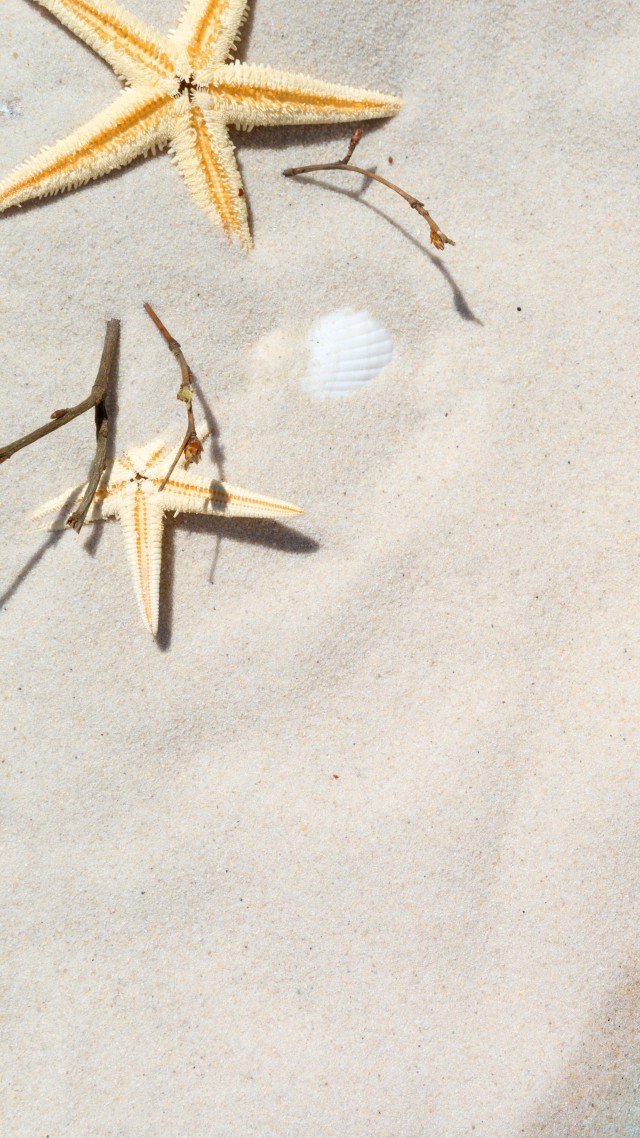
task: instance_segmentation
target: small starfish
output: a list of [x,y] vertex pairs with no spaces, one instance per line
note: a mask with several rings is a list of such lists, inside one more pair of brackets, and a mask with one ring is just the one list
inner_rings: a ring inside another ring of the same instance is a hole
[[190,0],[177,28],[166,36],[155,32],[111,0],[37,0],[45,8],[100,55],[128,85],[119,97],[107,108],[63,140],[16,168],[0,185],[0,210],[79,186],[167,145],[195,200],[232,239],[235,235],[248,250],[251,244],[244,193],[227,127],[251,130],[255,126],[338,122],[390,116],[399,112],[400,100],[380,93],[327,84],[299,75],[227,60],[234,46],[250,0]]
[[[223,482],[193,475],[182,460],[161,491],[160,487],[180,444],[168,444],[159,438],[143,447],[133,448],[115,462],[110,475],[98,489],[86,519],[88,523],[114,517],[121,522],[138,604],[143,618],[153,635],[157,635],[163,527],[165,513],[187,513],[218,517],[277,518],[299,516],[303,511],[294,505],[231,486]],[[34,519],[64,507],[64,518],[57,518],[47,529],[66,529],[66,514],[78,506],[85,491],[83,487],[69,491],[46,503],[31,515]],[[206,425],[198,429],[200,439],[207,435]]]

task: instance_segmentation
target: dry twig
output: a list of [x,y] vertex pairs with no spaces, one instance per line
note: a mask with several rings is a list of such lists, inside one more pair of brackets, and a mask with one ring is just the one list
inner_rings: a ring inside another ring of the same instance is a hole
[[179,343],[170,333],[149,304],[145,303],[144,308],[166,341],[170,350],[175,357],[180,367],[182,381],[176,397],[187,405],[187,430],[173,462],[158,490],[163,490],[183,454],[187,463],[200,461],[203,448],[201,443],[197,436],[192,406],[194,393],[192,372],[184,357]]
[[350,160],[363,135],[362,129],[358,127],[351,137],[347,153],[344,158],[335,162],[288,168],[283,171],[284,176],[293,177],[317,171],[348,170],[378,182],[400,195],[415,210],[426,220],[430,228],[430,241],[438,250],[443,251],[445,244],[456,245],[454,241],[443,232],[431,216],[421,201],[385,178],[373,172],[351,164]]
[[0,448],[0,463],[4,462],[18,451],[70,422],[95,407],[96,441],[96,450],[86,491],[79,509],[68,520],[67,524],[73,527],[76,532],[80,532],[105,468],[108,434],[108,419],[106,400],[113,369],[119,338],[120,324],[118,320],[109,320],[107,326],[101,360],[95,382],[88,397],[76,406],[53,411],[51,421],[27,435]]

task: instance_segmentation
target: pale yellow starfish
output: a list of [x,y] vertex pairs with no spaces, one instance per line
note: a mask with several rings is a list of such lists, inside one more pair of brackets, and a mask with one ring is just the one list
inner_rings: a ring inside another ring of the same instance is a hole
[[237,236],[247,249],[251,244],[246,205],[228,127],[251,129],[255,126],[338,122],[389,116],[400,110],[399,99],[374,92],[333,85],[260,66],[228,62],[250,0],[190,0],[176,30],[166,35],[158,34],[117,4],[104,0],[37,0],[44,7],[99,54],[128,85],[120,96],[107,108],[62,141],[43,150],[0,182],[0,210],[76,187],[167,145],[196,202],[232,237]]
[[[121,523],[138,603],[143,618],[153,635],[157,635],[163,527],[165,513],[187,513],[218,517],[276,518],[298,516],[303,512],[297,506],[238,488],[212,478],[196,476],[181,458],[164,489],[160,488],[180,444],[167,444],[160,438],[143,447],[133,448],[115,462],[110,474],[98,489],[86,519],[88,523],[115,517]],[[51,511],[65,509],[47,528],[53,530],[65,530],[67,517],[80,503],[84,491],[84,487],[68,491],[43,505],[31,517],[36,519]],[[206,424],[197,429],[200,439],[207,435]]]

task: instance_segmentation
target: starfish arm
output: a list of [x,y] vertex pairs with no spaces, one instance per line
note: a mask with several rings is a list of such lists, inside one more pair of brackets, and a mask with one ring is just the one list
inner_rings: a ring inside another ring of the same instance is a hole
[[[166,510],[176,513],[191,513],[209,516],[271,518],[299,516],[303,511],[293,504],[254,493],[213,479],[209,480],[182,471],[170,478],[161,496]],[[160,486],[162,478],[152,480]]]
[[[29,521],[39,523],[36,528],[51,531],[63,531],[67,528],[67,521],[69,517],[79,506],[82,501],[87,484],[68,490],[43,504],[29,515]],[[98,489],[85,520],[88,523],[103,520],[111,514],[105,503],[106,489]],[[56,515],[52,520],[43,522],[41,520],[54,511]]]
[[[183,442],[185,432],[183,426],[174,426],[167,435],[157,437],[144,446],[131,448],[124,457],[128,464],[127,470],[147,475],[151,469],[155,472],[157,467],[168,471],[171,461],[175,458],[176,452]],[[196,425],[196,433],[201,442],[208,437],[210,430],[205,420]],[[180,465],[184,464],[183,458]]]
[[161,496],[145,493],[138,487],[134,494],[125,496],[118,502],[118,517],[121,523],[127,556],[132,574],[137,602],[143,619],[155,637],[158,626],[159,600],[164,507]]
[[209,438],[211,431],[211,427],[205,418],[196,425],[196,433],[201,442],[205,441]]
[[184,11],[177,29],[172,35],[178,44],[186,48],[191,66],[194,70],[216,63],[223,63],[235,45],[248,8],[248,0],[190,0]]
[[86,43],[110,65],[122,79],[131,83],[164,77],[169,78],[175,75],[175,67],[171,55],[171,45],[169,39],[158,35],[120,5],[104,0],[89,2],[85,0],[38,0],[41,6],[51,13],[65,26]]
[[214,108],[221,112],[227,123],[247,130],[259,125],[287,125],[360,120],[395,115],[400,110],[401,102],[398,98],[371,91],[324,83],[308,77],[245,64],[235,63],[214,69],[207,89]]
[[214,113],[193,104],[180,115],[179,126],[172,138],[171,145],[174,161],[195,201],[226,234],[229,239],[237,238],[248,251],[252,244],[248,221],[246,204],[232,144],[225,126]]
[[168,442],[165,436],[160,436],[143,446],[130,448],[125,456],[131,465],[131,470],[145,475],[149,468],[156,466],[176,450],[179,444],[176,431],[176,440],[172,436]]
[[167,143],[173,126],[173,101],[168,93],[148,87],[125,90],[105,111],[101,112],[61,142],[43,149],[40,153],[17,168],[0,183],[0,211],[33,199],[49,196],[78,186],[128,164],[136,158]]

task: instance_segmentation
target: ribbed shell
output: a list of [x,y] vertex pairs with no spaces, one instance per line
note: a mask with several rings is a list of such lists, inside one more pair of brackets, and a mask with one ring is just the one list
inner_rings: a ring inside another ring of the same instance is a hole
[[303,388],[316,397],[338,397],[348,395],[364,387],[390,362],[393,352],[393,342],[384,327],[366,312],[354,312],[346,309],[336,311],[325,316],[314,325],[309,336],[310,366],[302,381]]

